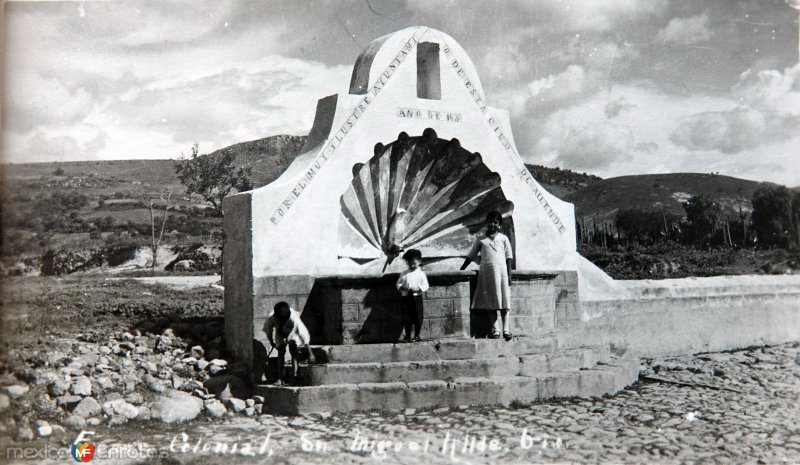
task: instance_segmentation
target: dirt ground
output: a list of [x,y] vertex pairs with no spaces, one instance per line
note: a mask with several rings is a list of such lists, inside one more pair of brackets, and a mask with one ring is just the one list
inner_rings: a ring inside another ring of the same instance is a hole
[[[710,354],[643,361],[641,381],[615,395],[592,400],[576,399],[506,407],[468,407],[381,412],[371,411],[298,417],[229,415],[215,419],[202,415],[187,423],[167,424],[155,420],[133,421],[118,425],[96,424],[93,441],[108,451],[133,451],[124,456],[97,459],[97,463],[217,464],[222,463],[508,463],[800,463],[800,403],[800,354],[797,343],[774,347],[754,348],[722,354]],[[222,292],[209,278],[190,277],[166,284],[83,275],[64,278],[14,278],[5,280],[2,295],[2,355],[0,382],[12,378],[32,384],[38,371],[54,352],[70,353],[78,341],[96,340],[121,331],[133,332],[149,322],[191,325],[220,320],[223,305]],[[79,431],[68,427],[64,433],[23,441],[13,437],[13,427],[0,433],[0,463],[12,458],[6,454],[14,448],[49,454],[36,460],[17,460],[12,463],[61,463],[74,460],[66,454]],[[0,429],[14,418],[18,423],[46,419],[53,425],[63,424],[64,416],[32,401],[16,398],[0,415]],[[490,451],[481,439],[497,441],[501,449]],[[411,450],[412,445],[421,445],[430,442],[428,451]],[[251,448],[232,452],[233,447]]]

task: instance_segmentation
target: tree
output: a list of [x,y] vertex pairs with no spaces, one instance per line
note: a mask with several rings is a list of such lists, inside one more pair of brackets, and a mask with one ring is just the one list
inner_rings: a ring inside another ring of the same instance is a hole
[[714,241],[716,235],[721,213],[721,208],[719,204],[712,199],[708,198],[701,194],[691,198],[683,205],[686,212],[686,230],[688,235],[688,239],[692,242],[699,248],[708,249]]
[[225,152],[219,155],[199,154],[198,144],[196,142],[192,148],[191,156],[187,158],[183,156],[174,162],[174,169],[179,179],[189,194],[195,193],[200,195],[214,207],[216,213],[220,216],[222,215],[222,200],[233,191],[244,191],[252,188],[252,184],[249,179],[251,168],[235,168],[235,154],[231,152]]
[[669,240],[673,235],[671,226],[678,222],[678,218],[674,215],[663,210],[644,210],[636,208],[622,209],[618,211],[615,217],[615,223],[620,234],[628,241],[634,241],[644,244],[651,244],[663,240]]
[[159,195],[159,199],[164,205],[164,210],[162,218],[160,230],[158,237],[156,239],[155,212],[157,200],[153,196],[145,195],[142,196],[144,205],[149,209],[151,230],[151,248],[153,256],[151,264],[152,268],[157,267],[157,257],[159,246],[163,236],[167,219],[168,211],[172,205],[170,203],[171,193],[168,189],[166,193],[166,200],[163,194]]
[[754,193],[752,201],[753,209],[751,220],[760,247],[769,248],[777,247],[782,248],[796,248],[798,240],[798,219],[800,219],[800,198],[786,187],[766,187],[757,189]]

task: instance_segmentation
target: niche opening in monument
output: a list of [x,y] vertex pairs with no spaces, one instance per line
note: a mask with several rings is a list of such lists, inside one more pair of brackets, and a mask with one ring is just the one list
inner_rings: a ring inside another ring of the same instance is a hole
[[441,99],[440,64],[439,55],[439,44],[430,42],[422,42],[417,45],[417,97],[425,99],[433,99],[437,100]]

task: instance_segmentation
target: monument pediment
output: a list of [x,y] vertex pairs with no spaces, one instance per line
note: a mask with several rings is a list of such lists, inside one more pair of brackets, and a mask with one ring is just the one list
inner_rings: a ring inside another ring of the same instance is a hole
[[455,270],[466,255],[470,238],[480,231],[481,218],[490,210],[501,210],[512,221],[516,268],[535,270],[575,270],[592,276],[583,284],[605,289],[614,282],[576,252],[574,208],[546,191],[527,170],[514,142],[507,111],[488,106],[478,75],[469,56],[453,38],[443,32],[427,27],[411,27],[374,40],[356,59],[348,93],[321,98],[306,147],[279,179],[263,188],[229,197],[226,206],[247,199],[252,237],[249,246],[253,276],[361,274],[400,270],[398,262],[386,267],[389,245],[420,248],[429,261],[430,270]]

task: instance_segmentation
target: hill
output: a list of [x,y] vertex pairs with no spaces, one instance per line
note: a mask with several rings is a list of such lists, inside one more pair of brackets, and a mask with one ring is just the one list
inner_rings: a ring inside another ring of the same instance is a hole
[[307,136],[299,136],[279,135],[266,138],[235,144],[211,153],[211,157],[233,152],[236,156],[236,165],[252,168],[251,180],[256,188],[267,184],[278,178],[300,152],[305,144]]
[[[221,243],[221,221],[200,197],[187,195],[175,174],[172,160],[121,160],[14,164],[2,165],[2,260],[6,265],[15,264],[25,272],[44,271],[48,262],[66,269],[80,269],[97,261],[115,261],[118,254],[140,256],[138,251],[146,250],[151,232],[149,211],[143,203],[143,196],[149,196],[169,190],[172,194],[170,211],[163,246],[170,247],[176,256],[201,260],[191,254],[199,247],[219,247]],[[750,212],[753,191],[766,184],[731,177],[711,174],[685,173],[627,176],[605,179],[589,174],[537,165],[525,165],[538,181],[557,197],[575,204],[578,219],[613,222],[617,211],[624,208],[661,209],[680,216],[684,215],[682,202],[694,195],[704,194],[718,201],[729,218],[737,218],[740,210]],[[279,135],[240,143],[212,152],[209,157],[234,152],[237,165],[251,168],[253,184],[258,187],[273,181],[284,171],[305,145],[306,137]],[[605,261],[607,251],[601,250],[597,263]],[[628,269],[630,264],[626,261],[619,269]]]
[[545,167],[540,165],[526,164],[526,168],[543,187],[557,197],[563,200],[569,195],[582,189],[595,182],[603,180],[600,177],[585,173],[579,173],[566,169]]
[[652,174],[616,177],[595,181],[580,189],[566,195],[563,199],[575,204],[578,218],[582,216],[587,220],[594,219],[612,221],[617,211],[624,208],[651,209],[659,209],[664,208],[667,213],[672,213],[680,216],[684,216],[683,202],[696,195],[705,195],[716,200],[722,206],[723,214],[732,217],[738,217],[739,211],[750,212],[753,192],[760,187],[774,184],[756,182],[728,176],[700,173],[673,173],[669,174]]
[[[189,196],[175,174],[172,160],[119,160],[10,164],[2,164],[2,256],[7,257],[41,256],[47,250],[59,251],[107,248],[123,244],[145,245],[150,234],[150,213],[143,202],[143,196],[156,196],[169,190],[171,206],[165,242],[174,245],[201,243],[216,244],[220,242],[220,220],[208,210],[206,202],[198,196]],[[252,178],[256,187],[271,182],[283,172],[305,143],[305,137],[279,135],[236,144],[214,152],[209,156],[218,156],[226,152],[235,152],[237,165],[252,167]]]

